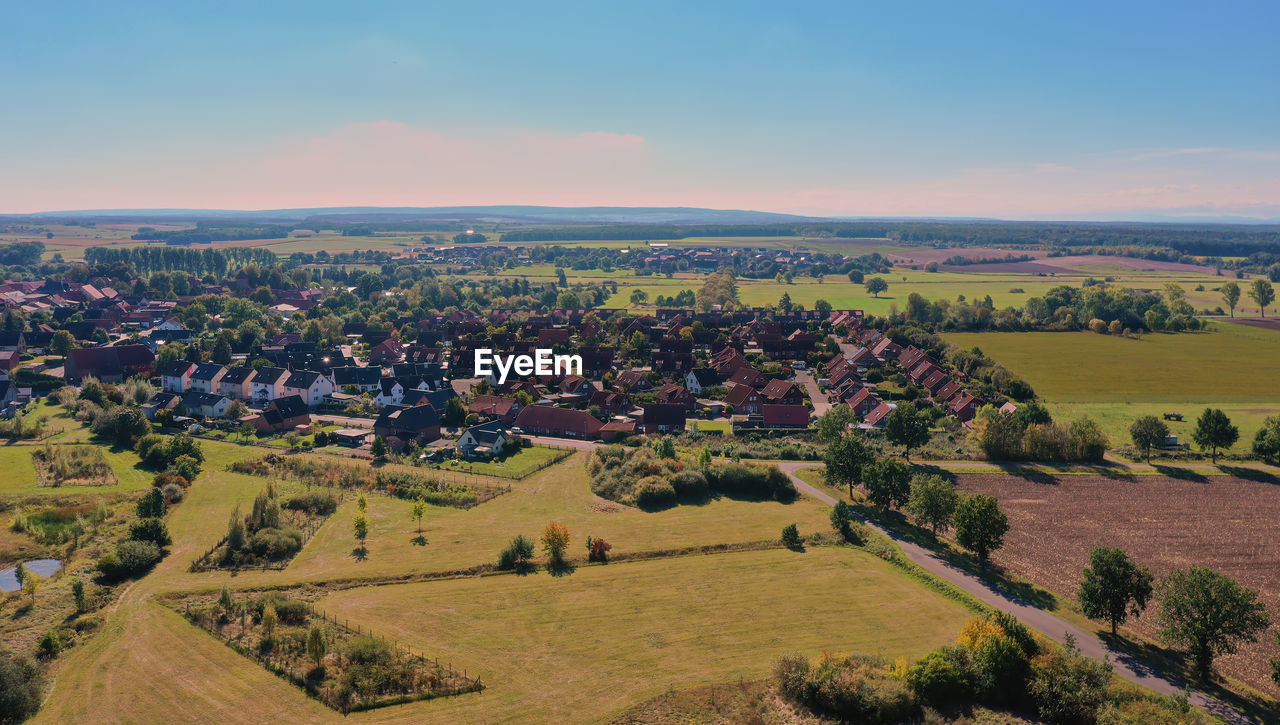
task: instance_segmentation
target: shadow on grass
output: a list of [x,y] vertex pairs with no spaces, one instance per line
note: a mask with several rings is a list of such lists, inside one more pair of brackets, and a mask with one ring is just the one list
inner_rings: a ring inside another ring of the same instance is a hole
[[358,561],[365,561],[368,557],[368,549],[364,546],[360,546],[352,550],[352,556]]
[[426,546],[428,542],[425,536],[420,534],[411,539],[411,543],[417,546]]
[[1035,607],[1051,612],[1055,610],[1057,602],[1051,593],[1028,582],[1014,578],[1001,567],[989,562],[985,565],[966,554],[959,552],[927,530],[914,526],[901,513],[893,511],[881,511],[864,503],[854,503],[853,508],[856,513],[886,529],[896,538],[919,546],[928,550],[950,566],[980,579],[995,591]]
[[546,569],[549,574],[554,577],[559,577],[571,575],[576,571],[576,566],[572,563],[566,560],[562,560],[558,562],[550,562],[546,565]]

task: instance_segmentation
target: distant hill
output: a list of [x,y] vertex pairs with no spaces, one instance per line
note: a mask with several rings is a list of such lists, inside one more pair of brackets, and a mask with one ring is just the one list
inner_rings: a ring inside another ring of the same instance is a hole
[[812,221],[820,218],[749,210],[724,210],[684,207],[562,207],[493,205],[489,206],[416,207],[333,207],[263,210],[169,209],[112,209],[60,211],[6,216],[33,219],[109,219],[186,221],[209,220],[265,222],[331,221],[348,223],[359,222],[459,221],[469,220],[494,222],[624,224],[749,224]]

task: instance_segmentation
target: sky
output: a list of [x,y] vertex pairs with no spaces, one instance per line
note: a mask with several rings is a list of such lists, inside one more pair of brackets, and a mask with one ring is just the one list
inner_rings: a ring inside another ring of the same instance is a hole
[[1016,219],[1280,219],[1280,4],[1258,2],[748,2],[412,2],[24,3],[0,0],[7,31],[0,47],[0,213],[119,208],[263,209],[330,206],[560,205],[681,206],[763,210],[828,216],[989,217]]

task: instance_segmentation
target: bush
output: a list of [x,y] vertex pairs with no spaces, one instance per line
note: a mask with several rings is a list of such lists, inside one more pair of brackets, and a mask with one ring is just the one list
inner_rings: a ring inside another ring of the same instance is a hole
[[40,708],[43,683],[39,667],[27,657],[13,655],[0,648],[0,723],[19,723],[33,715]]
[[351,662],[362,665],[384,665],[391,661],[392,655],[391,648],[384,642],[367,635],[362,635],[351,638],[347,643],[344,652],[346,656]]
[[780,689],[787,696],[818,711],[845,720],[862,723],[897,723],[913,721],[921,715],[920,703],[904,682],[890,673],[882,664],[870,658],[854,656],[843,659],[828,655],[812,668],[795,657],[782,658],[775,667]]
[[927,654],[907,671],[907,680],[915,693],[928,702],[941,705],[963,702],[971,696],[973,688],[973,676],[971,660],[967,649],[956,645],[948,645],[935,650]]
[[165,501],[169,504],[175,504],[181,502],[185,495],[185,488],[177,483],[166,483],[161,490],[162,495]]
[[810,670],[809,662],[804,656],[797,654],[781,656],[775,664],[774,675],[778,682],[779,689],[783,696],[794,701],[802,701],[806,693],[806,686]]
[[40,638],[37,643],[37,649],[41,657],[48,658],[56,657],[61,651],[63,647],[61,639],[56,630],[47,630]]
[[689,500],[701,500],[710,496],[710,489],[706,477],[698,470],[687,469],[677,473],[671,480],[671,484],[679,498]]
[[802,543],[797,524],[793,523],[783,528],[781,536],[781,541],[783,545],[793,549],[798,549]]
[[1057,725],[1094,722],[1100,707],[1107,700],[1107,686],[1111,679],[1112,669],[1110,665],[1084,657],[1073,650],[1056,649],[1038,656],[1031,661],[1031,678],[1028,684],[1028,691],[1042,720]]
[[146,573],[163,557],[160,548],[154,542],[129,540],[118,544],[115,552],[104,555],[97,563],[98,570],[107,581],[119,581]]
[[291,510],[300,510],[305,511],[314,516],[329,515],[335,512],[338,504],[337,497],[330,491],[309,491],[292,497],[284,502],[284,508]]
[[284,559],[301,549],[302,543],[302,533],[294,527],[283,526],[279,528],[261,528],[254,533],[249,543],[249,547],[255,555],[272,560]]
[[306,602],[299,600],[293,600],[278,592],[268,592],[253,601],[248,607],[255,622],[260,621],[267,607],[272,607],[275,611],[279,623],[290,625],[302,625],[308,623],[310,616],[310,607]]
[[651,477],[643,481],[637,486],[635,496],[636,505],[647,510],[653,510],[667,508],[676,504],[677,496],[675,488],[669,482],[657,477]]
[[518,534],[500,554],[498,564],[498,570],[513,570],[519,573],[526,573],[532,569],[531,559],[534,553],[534,541]]
[[90,429],[94,434],[112,441],[117,446],[132,449],[139,439],[151,431],[151,424],[139,409],[120,405],[112,407],[94,419]]
[[142,518],[131,523],[129,537],[132,541],[143,542],[151,542],[160,547],[168,546],[172,541],[165,524],[160,518]]

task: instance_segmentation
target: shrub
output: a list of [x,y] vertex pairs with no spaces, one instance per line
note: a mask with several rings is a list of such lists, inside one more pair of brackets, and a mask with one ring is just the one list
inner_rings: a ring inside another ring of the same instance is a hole
[[677,473],[671,480],[671,484],[678,497],[688,500],[699,500],[707,498],[710,494],[710,489],[706,478],[701,472],[691,469],[687,469]]
[[587,546],[589,554],[588,559],[591,562],[607,563],[608,559],[608,553],[613,547],[603,539],[598,537],[594,538],[588,537],[587,542]]
[[139,439],[151,431],[150,423],[139,409],[118,405],[112,407],[94,419],[90,429],[94,434],[107,439],[120,447],[132,449]]
[[337,497],[330,491],[309,491],[294,496],[284,502],[284,508],[291,510],[303,510],[314,516],[332,514],[336,509],[338,504]]
[[783,528],[781,536],[781,543],[789,548],[796,549],[800,547],[802,543],[797,524],[793,523]]
[[390,662],[392,655],[391,648],[384,642],[367,635],[362,635],[351,638],[347,643],[344,652],[348,659],[354,663],[364,665],[381,665]]
[[531,560],[534,553],[534,542],[523,535],[517,535],[500,554],[498,564],[499,570],[513,570],[519,573],[526,573],[532,569]]
[[636,505],[643,509],[652,510],[667,508],[676,504],[677,496],[675,488],[668,482],[658,477],[651,477],[639,483],[636,489],[635,497]]
[[968,650],[963,647],[955,645],[948,645],[935,650],[927,654],[907,671],[907,680],[918,696],[931,703],[942,704],[961,702],[971,694],[973,687],[972,665]]
[[190,481],[183,477],[171,472],[163,472],[156,475],[153,479],[152,483],[153,487],[164,488],[174,484],[184,489],[190,486]]
[[794,701],[801,701],[805,695],[807,682],[810,671],[809,661],[804,656],[797,654],[791,654],[780,657],[775,664],[774,675],[778,682],[779,689],[783,696]]
[[115,552],[104,555],[97,563],[97,569],[107,581],[118,581],[143,574],[151,569],[162,557],[161,549],[154,542],[129,540],[118,544]]
[[57,630],[47,630],[40,638],[37,643],[37,649],[41,657],[50,658],[56,657],[61,651],[63,646]]
[[294,527],[284,526],[279,528],[262,528],[255,532],[249,542],[248,547],[258,556],[273,560],[278,560],[287,557],[300,550],[302,543],[302,533]]
[[782,658],[775,667],[780,689],[789,697],[814,709],[844,720],[863,723],[896,723],[913,721],[921,715],[920,703],[904,682],[887,671],[883,665],[870,658],[854,656],[843,659],[828,655],[811,668],[798,657]]
[[1028,684],[1028,693],[1035,704],[1041,719],[1048,723],[1064,725],[1093,722],[1101,705],[1107,700],[1107,686],[1111,679],[1112,669],[1110,665],[1081,656],[1074,650],[1056,649],[1038,656],[1031,661],[1031,678]]
[[143,517],[158,518],[164,515],[166,508],[166,500],[163,493],[158,489],[153,487],[146,492],[142,498],[138,502],[136,508],[136,512],[139,517]]
[[160,518],[142,518],[131,523],[129,537],[132,541],[143,542],[151,542],[160,547],[168,546],[172,541],[165,524]]
[[173,504],[181,502],[185,495],[185,487],[176,483],[168,483],[160,490],[165,501],[169,504]]
[[0,722],[11,723],[23,722],[40,708],[43,683],[39,667],[26,657],[13,655],[0,648]]
[[310,615],[310,607],[306,602],[299,600],[293,600],[278,592],[269,592],[263,594],[249,605],[250,612],[255,622],[261,620],[265,611],[269,607],[274,608],[279,622],[288,625],[302,625],[308,622]]

